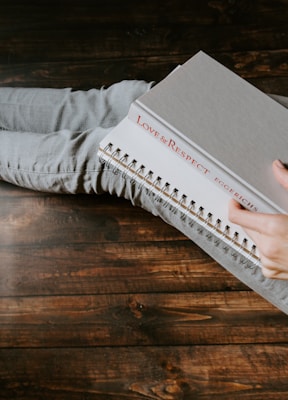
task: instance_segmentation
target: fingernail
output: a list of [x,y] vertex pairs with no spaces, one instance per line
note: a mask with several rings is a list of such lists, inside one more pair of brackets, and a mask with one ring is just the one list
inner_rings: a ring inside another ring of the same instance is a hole
[[285,167],[284,163],[280,160],[275,160],[275,165],[280,168],[284,169]]

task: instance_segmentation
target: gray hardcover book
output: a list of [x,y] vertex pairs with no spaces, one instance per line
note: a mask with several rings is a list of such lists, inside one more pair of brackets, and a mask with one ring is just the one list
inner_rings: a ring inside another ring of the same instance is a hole
[[129,113],[129,118],[138,124],[146,134],[152,135],[186,162],[231,195],[245,207],[254,211],[287,213],[288,209],[288,193],[276,182],[271,169],[272,161],[276,159],[287,160],[288,142],[288,114],[287,109],[243,79],[204,53],[199,52],[149,91],[134,102]]

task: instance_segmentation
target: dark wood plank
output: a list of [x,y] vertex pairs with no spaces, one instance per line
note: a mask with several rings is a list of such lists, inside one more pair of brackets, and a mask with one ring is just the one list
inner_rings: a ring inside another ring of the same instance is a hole
[[[55,87],[59,88],[66,87],[72,87],[76,89],[85,89],[106,86],[125,79],[143,79],[147,81],[160,81],[180,63],[184,62],[196,52],[189,54],[163,57],[151,56],[124,59],[120,58],[112,61],[100,59],[88,62],[81,61],[77,62],[54,62],[23,64],[0,65],[0,86]],[[226,53],[211,53],[209,54],[233,71],[247,80],[264,92],[285,95],[288,91],[288,75],[286,64],[288,54],[286,49],[277,51],[269,51]]]
[[216,346],[156,347],[151,346],[122,348],[117,350],[108,347],[68,349],[56,349],[52,351],[47,349],[27,350],[22,349],[0,350],[1,399],[14,399],[29,400],[33,399],[54,400],[66,399],[112,400],[121,399],[178,400],[183,399],[256,400],[285,400],[288,395],[288,349],[287,345],[244,345]]
[[286,67],[288,38],[287,31],[287,0],[274,1],[272,5],[263,0],[254,2],[244,1],[237,2],[223,1],[194,1],[166,2],[164,7],[162,2],[147,2],[136,9],[133,2],[128,1],[119,7],[118,1],[94,2],[69,2],[61,0],[57,4],[57,13],[54,13],[53,2],[34,2],[27,4],[17,1],[3,3],[0,18],[0,84],[8,86],[32,86],[90,88],[110,84],[121,79],[142,79],[159,81],[178,64],[186,60],[201,48],[244,77],[250,79],[261,79],[260,88],[265,91],[271,91],[271,82],[263,85],[264,77],[271,80],[273,76],[285,78],[277,86],[277,80],[273,81],[273,93],[287,93],[287,69]]
[[[286,24],[288,15],[287,0],[275,0],[271,3],[264,0],[257,0],[253,2],[246,0],[235,1],[223,0],[208,1],[204,0],[167,0],[164,5],[160,0],[139,3],[136,8],[133,0],[127,0],[120,5],[118,0],[98,0],[96,4],[94,0],[75,1],[65,0],[44,0],[40,2],[31,0],[24,3],[20,0],[2,0],[1,4],[3,11],[2,16],[4,29],[30,28],[32,22],[38,21],[39,25],[45,23],[47,28],[51,29],[50,18],[60,26],[71,27],[75,29],[75,23],[84,28],[87,24],[103,23],[122,23],[128,21],[137,24],[144,22],[153,24],[160,21],[165,21],[170,24],[177,23],[190,23],[194,25],[224,25],[237,23],[248,26],[265,26],[269,24]],[[10,26],[10,21],[14,21],[14,26]],[[55,6],[57,6],[58,13],[55,13]],[[22,18],[27,13],[27,19]]]
[[[168,242],[150,243],[129,242],[124,244],[98,245],[73,244],[64,246],[59,245],[43,246],[30,245],[21,247],[11,246],[9,250],[0,249],[1,262],[0,271],[0,288],[2,296],[12,296],[16,293],[21,296],[38,295],[64,294],[119,293],[132,293],[142,291],[149,293],[158,292],[212,291],[248,290],[246,286],[217,264],[192,243],[187,241],[182,243],[166,241]],[[181,260],[174,256],[181,253]]]
[[228,293],[204,292],[206,293],[148,294],[66,296],[24,297],[2,298],[0,305],[0,348],[11,347],[31,348],[38,347],[121,346],[150,345],[176,345],[199,344],[203,345],[220,344],[287,342],[288,332],[287,317],[253,292],[232,292]]
[[[92,16],[90,22],[81,24],[75,31],[73,24],[64,31],[62,25],[54,26],[52,33],[47,18],[40,24],[38,20],[36,29],[33,24],[31,29],[26,28],[21,30],[5,30],[0,41],[0,63],[4,65],[14,64],[37,63],[54,62],[73,63],[77,62],[88,63],[96,61],[124,60],[128,58],[149,57],[161,57],[165,60],[167,56],[181,57],[185,54],[187,59],[200,49],[204,50],[209,53],[239,52],[266,51],[285,50],[288,45],[288,40],[284,26],[280,35],[278,26],[268,26],[247,29],[246,25],[229,25],[223,26],[215,25],[199,26],[188,23],[184,24],[178,21],[172,25],[166,22],[154,25],[147,23],[140,25],[134,23],[130,25],[126,22],[122,24],[103,25],[93,21]],[[33,44],[37,33],[37,49]],[[273,45],[277,36],[277,47]]]

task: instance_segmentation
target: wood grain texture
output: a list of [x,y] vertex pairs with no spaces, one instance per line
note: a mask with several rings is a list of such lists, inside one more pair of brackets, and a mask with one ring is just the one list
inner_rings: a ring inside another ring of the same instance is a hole
[[20,347],[24,348],[41,347],[118,346],[160,345],[213,344],[258,343],[286,343],[288,334],[287,319],[281,312],[276,310],[264,300],[252,292],[211,292],[197,293],[172,293],[129,294],[121,295],[109,294],[105,295],[24,297],[3,298],[0,305],[0,322],[1,328],[0,347]]
[[2,400],[11,399],[11,390],[20,399],[38,398],[45,399],[101,399],[138,399],[161,400],[195,399],[199,398],[207,400],[214,399],[262,399],[265,392],[265,398],[272,400],[284,399],[287,394],[288,352],[287,345],[247,345],[215,346],[183,346],[175,347],[165,346],[157,347],[151,346],[122,348],[118,349],[107,347],[68,349],[0,350],[0,371],[5,380],[1,392]]
[[[173,227],[122,199],[110,196],[60,196],[29,191],[0,182],[0,399],[27,400],[123,400],[194,400],[199,399],[244,400],[286,400],[288,396],[288,321],[286,316],[240,282]],[[0,16],[0,86],[93,88],[111,84],[123,79],[141,79],[158,81],[201,49],[264,91],[288,96],[288,0],[178,0],[133,2],[129,0],[41,0],[2,0]]]

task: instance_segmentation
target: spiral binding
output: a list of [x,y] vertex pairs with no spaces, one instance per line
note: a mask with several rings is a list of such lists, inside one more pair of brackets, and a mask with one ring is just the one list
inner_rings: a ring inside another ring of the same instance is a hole
[[222,222],[218,217],[214,223],[212,213],[206,211],[202,205],[198,206],[193,199],[189,199],[185,193],[179,193],[178,189],[171,186],[169,182],[163,181],[162,177],[157,175],[150,169],[146,169],[145,165],[141,164],[134,158],[130,160],[129,154],[123,153],[120,148],[113,149],[113,143],[108,143],[104,148],[99,148],[99,158],[100,162],[119,174],[121,171],[123,179],[128,177],[133,184],[137,183],[141,189],[144,185],[149,191],[155,195],[155,201],[162,201],[165,208],[168,205],[173,206],[174,212],[181,211],[181,220],[190,220],[189,224],[192,228],[194,222],[197,222],[199,233],[201,233],[201,227],[208,231],[207,239],[211,241],[214,237],[214,245],[218,246],[223,242],[223,250],[228,251],[232,248],[233,250],[231,254],[236,258],[240,254],[243,256],[239,262],[246,265],[253,264],[253,268],[260,265],[260,260],[256,253],[256,247],[254,244],[248,249],[249,240],[244,237],[241,243],[238,239],[239,235],[237,231],[232,232],[229,225],[222,226]]

